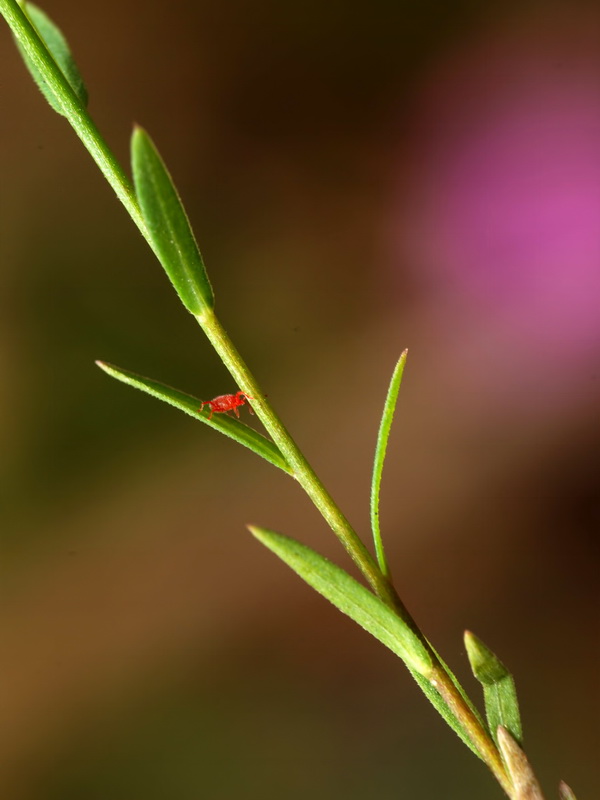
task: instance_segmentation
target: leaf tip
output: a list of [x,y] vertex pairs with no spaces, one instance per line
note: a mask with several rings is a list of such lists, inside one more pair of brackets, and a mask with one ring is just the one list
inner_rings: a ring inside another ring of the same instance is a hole
[[96,360],[95,363],[101,370],[107,374],[112,377],[118,377],[118,372],[113,365],[110,364],[101,360]]
[[475,634],[470,631],[465,631],[464,636],[464,644],[472,671],[475,677],[486,686],[497,681],[508,674],[506,669],[497,657]]
[[405,348],[401,353],[396,364],[395,371],[403,371],[405,366],[408,354],[408,348]]
[[132,160],[132,165],[134,169],[134,176],[135,174],[135,165],[141,157],[141,152],[150,140],[145,128],[136,122],[133,123],[130,145]]
[[251,534],[259,541],[263,544],[265,544],[268,537],[267,531],[263,528],[259,526],[249,524],[245,527],[247,527]]
[[559,784],[559,800],[576,800],[575,795],[572,790],[567,783],[561,780]]

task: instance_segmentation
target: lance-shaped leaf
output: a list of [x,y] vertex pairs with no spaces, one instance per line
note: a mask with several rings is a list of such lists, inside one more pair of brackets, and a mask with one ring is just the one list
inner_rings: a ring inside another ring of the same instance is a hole
[[389,387],[380,424],[376,446],[372,480],[370,510],[372,531],[377,559],[380,569],[387,578],[391,575],[385,554],[380,528],[379,515],[379,506],[380,490],[383,468],[389,436],[408,350],[405,349],[396,365]]
[[214,415],[212,419],[208,420],[209,410],[199,410],[201,401],[197,398],[156,381],[101,361],[95,362],[107,374],[128,385],[138,389],[171,405],[201,421],[248,448],[275,466],[291,475],[291,470],[276,446],[268,439],[250,427],[237,420],[224,414]]
[[264,528],[248,526],[254,536],[277,555],[314,589],[400,657],[417,683],[436,710],[461,739],[477,756],[482,757],[445,701],[428,679],[432,666],[431,656],[426,647],[413,630],[379,599],[340,568],[310,548],[290,538]]
[[66,115],[60,99],[62,87],[56,87],[56,79],[52,67],[36,39],[38,37],[84,108],[87,104],[87,91],[66,39],[59,28],[42,10],[32,3],[22,3],[21,8],[34,30],[31,30],[21,18],[18,32],[14,29],[16,44],[31,75],[52,108],[59,113]]
[[187,310],[196,316],[200,316],[214,305],[213,291],[202,258],[183,205],[168,170],[149,136],[143,129],[135,127],[131,144],[132,168],[135,191],[143,215],[150,232],[154,247],[163,267]]
[[426,647],[410,627],[379,599],[342,569],[310,548],[290,538],[264,528],[249,526],[253,535],[279,557],[309,585],[400,657],[403,661],[419,674],[426,676],[431,672],[432,662]]
[[473,633],[466,631],[464,637],[465,645],[473,674],[483,686],[485,707],[490,732],[497,741],[497,730],[500,725],[507,730],[516,741],[522,742],[522,731],[520,715],[514,680],[512,676],[496,656]]

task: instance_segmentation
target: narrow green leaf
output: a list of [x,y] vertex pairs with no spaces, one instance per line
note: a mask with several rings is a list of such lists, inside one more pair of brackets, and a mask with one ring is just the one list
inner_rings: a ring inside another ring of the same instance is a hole
[[[66,39],[59,28],[42,10],[32,3],[21,3],[22,9],[52,58],[77,96],[82,106],[86,108],[88,98],[87,91],[78,68],[73,58]],[[16,38],[16,44],[28,69],[34,80],[52,108],[60,114],[66,116],[60,99],[46,77],[47,71],[37,56],[25,42]]]
[[385,554],[381,533],[379,518],[379,508],[380,488],[386,452],[391,426],[393,419],[398,395],[408,351],[405,349],[396,365],[389,387],[380,424],[376,446],[371,489],[371,500],[370,507],[372,531],[377,559],[380,569],[387,578],[391,575]]
[[464,637],[465,645],[473,674],[483,686],[485,706],[489,729],[495,741],[497,741],[497,730],[500,725],[506,729],[517,742],[522,742],[522,731],[520,715],[514,680],[512,676],[496,656],[473,633],[466,631]]
[[510,796],[515,800],[544,800],[541,788],[526,755],[517,742],[503,726],[499,726],[496,733],[499,747],[513,785],[514,794]]
[[390,609],[369,591],[341,569],[311,549],[286,536],[255,526],[248,526],[253,535],[292,568],[303,580],[395,653],[404,661],[409,671],[425,695],[447,723],[470,749],[481,759],[481,756],[439,692],[432,686],[427,677],[432,665],[431,658],[426,648],[413,631]]
[[149,136],[143,129],[136,127],[132,136],[131,146],[133,179],[137,198],[161,263],[185,307],[194,315],[200,316],[214,305],[213,293],[204,264],[187,216],[169,172]]
[[559,800],[576,800],[576,796],[570,787],[562,780],[559,785]]
[[138,389],[175,407],[240,443],[285,472],[291,474],[291,470],[275,445],[265,437],[240,421],[225,414],[214,415],[212,419],[208,419],[209,409],[199,410],[201,400],[156,381],[122,369],[102,361],[95,362],[107,374],[128,385]]
[[248,526],[253,535],[280,558],[309,585],[400,657],[413,670],[422,675],[429,675],[432,665],[431,658],[425,646],[407,624],[371,592],[340,568],[310,548],[288,537],[260,527]]

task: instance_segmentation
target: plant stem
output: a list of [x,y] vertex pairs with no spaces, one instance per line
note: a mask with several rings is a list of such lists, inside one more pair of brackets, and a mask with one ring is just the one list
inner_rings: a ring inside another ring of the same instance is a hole
[[[252,407],[291,468],[295,477],[339,539],[375,594],[401,617],[419,637],[431,654],[434,662],[432,673],[426,678],[445,701],[508,796],[514,798],[514,790],[496,746],[459,692],[433,650],[399,598],[391,581],[384,573],[323,485],[260,389],[256,381],[232,342],[212,311],[205,311],[196,318],[209,340],[241,390],[252,399]],[[15,0],[0,0],[0,9],[16,38],[31,60],[44,76],[69,122],[153,251],[160,259],[130,182],[85,108],[24,13]]]
[[461,723],[478,751],[506,793],[511,797],[512,787],[497,748],[444,669],[433,650],[398,596],[394,587],[386,578],[365,546],[323,485],[262,392],[258,384],[229,337],[212,311],[207,311],[197,319],[212,345],[241,390],[252,398],[252,407],[293,471],[293,474],[332,529],[377,596],[395,611],[417,634],[429,650],[435,663],[433,671],[428,680],[444,699],[455,716]]
[[[259,417],[293,470],[295,476],[336,534],[376,594],[415,627],[408,613],[369,552],[318,478],[270,405],[265,399],[250,371],[214,314],[208,312],[197,319],[199,323],[241,389],[257,399],[252,404]],[[32,60],[44,75],[71,125],[155,254],[159,256],[143,217],[131,183],[85,108],[24,13],[15,0],[0,0],[0,7],[14,35]]]
[[[231,340],[212,311],[207,311],[197,319],[214,348],[239,387],[253,399],[252,407],[293,471],[294,476],[313,502],[341,542],[376,594],[391,607],[399,611],[396,593],[383,575],[374,559],[311,467],[265,396]],[[408,614],[401,604],[402,615]]]

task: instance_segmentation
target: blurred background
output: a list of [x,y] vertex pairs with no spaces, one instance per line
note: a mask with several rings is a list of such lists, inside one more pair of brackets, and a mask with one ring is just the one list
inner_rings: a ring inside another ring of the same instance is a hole
[[[596,768],[599,741],[597,543],[600,521],[600,15],[593,2],[314,2],[105,2],[100,5],[50,0],[43,6],[66,33],[88,86],[92,116],[126,168],[132,123],[146,126],[170,167],[193,221],[215,289],[219,315],[302,448],[351,521],[367,538],[370,466],[381,409],[394,363],[405,346],[410,352],[384,474],[381,515],[393,572],[407,606],[475,697],[462,642],[465,627],[477,633],[516,674],[528,750],[550,800],[563,777],[582,799],[598,795]],[[19,61],[6,26],[0,29],[0,485],[2,560],[0,611],[0,795],[8,800],[271,799],[501,798],[489,774],[441,722],[395,657],[328,605],[251,538],[244,525],[255,522],[298,537],[347,567],[347,558],[307,499],[283,473],[177,411],[109,379],[93,365],[99,357],[207,399],[236,389],[68,124],[48,108]]]

